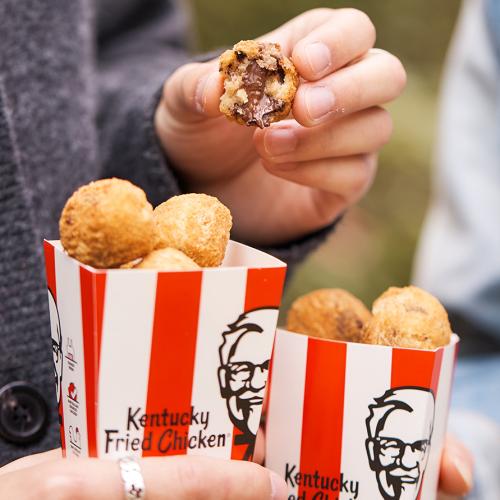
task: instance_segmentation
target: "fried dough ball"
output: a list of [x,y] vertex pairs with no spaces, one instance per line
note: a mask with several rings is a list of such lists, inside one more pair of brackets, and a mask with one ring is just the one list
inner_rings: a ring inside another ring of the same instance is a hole
[[154,249],[156,230],[153,219],[153,210],[144,193],[140,188],[125,180],[113,178],[96,181],[81,187],[69,198],[62,212],[59,224],[61,242],[68,254],[83,263],[98,268],[113,268],[147,254]]
[[452,333],[446,310],[437,299],[427,292],[414,286],[409,286],[402,288],[391,287],[374,302],[372,310],[373,316],[366,326],[363,340],[367,343],[387,345],[406,348],[433,349],[449,344]]
[[230,211],[216,198],[208,195],[191,193],[173,197],[158,206],[154,211],[153,216],[157,227],[158,237],[157,248],[166,247],[175,248],[183,252],[197,263],[200,267],[215,267],[220,265],[224,257],[232,225],[232,219]]
[[196,270],[201,268],[194,261],[182,252],[173,248],[162,248],[153,251],[142,259],[140,262],[133,266],[134,269],[153,269],[161,271],[181,271]]
[[224,77],[224,92],[220,101],[220,110],[228,118],[244,125],[250,126],[267,127],[272,123],[287,117],[290,112],[299,81],[297,72],[292,62],[282,54],[280,45],[275,43],[264,43],[251,40],[238,42],[232,49],[224,52],[220,58],[220,71]]
[[340,289],[320,289],[298,298],[292,305],[287,318],[287,329],[291,331],[325,339],[355,342],[360,342],[364,324],[371,319],[371,314],[362,302],[347,291]]

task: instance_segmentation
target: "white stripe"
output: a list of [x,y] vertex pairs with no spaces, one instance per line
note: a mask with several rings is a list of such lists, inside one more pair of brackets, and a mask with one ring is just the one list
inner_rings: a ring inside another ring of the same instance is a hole
[[191,425],[189,432],[190,438],[198,435],[200,431],[206,435],[224,435],[225,446],[201,449],[197,448],[188,449],[186,454],[211,456],[230,459],[231,454],[233,425],[228,415],[226,401],[222,398],[218,380],[219,358],[219,348],[222,342],[222,332],[227,329],[227,325],[234,322],[244,310],[247,272],[243,269],[234,269],[216,269],[203,271],[198,328],[191,403],[195,411],[209,412],[209,421],[206,429],[201,425]]
[[[306,372],[308,336],[295,334],[278,329],[274,348],[272,378],[267,419],[266,438],[266,466],[285,478],[286,468],[296,466],[296,472],[300,467],[303,410]],[[289,495],[298,495],[298,486],[289,486]]]
[[[79,264],[60,250],[56,248],[55,255],[55,265],[57,304],[61,326],[63,359],[62,394],[66,449],[67,456],[88,456],[88,445],[86,411],[84,360],[80,279]],[[75,363],[70,363],[67,357],[68,339],[72,341]],[[68,390],[71,383],[76,389],[76,401],[70,400]]]
[[[140,426],[138,430],[132,425],[127,429],[129,407],[133,414],[139,408],[136,420],[146,411],[147,393],[157,277],[156,272],[119,270],[107,272],[101,346],[98,402],[98,444],[99,456],[106,456],[110,458],[126,455],[142,456],[142,449],[136,450],[126,449],[123,442],[116,448],[117,438],[129,439],[129,443],[136,438],[142,441],[144,429]],[[119,432],[109,434],[110,441],[106,454],[106,431],[115,430]]]
[[[348,343],[347,349],[344,402],[342,449],[341,471],[344,475],[344,479],[351,481],[359,481],[359,498],[373,499],[381,497],[374,472],[370,469],[366,447],[366,440],[368,436],[366,421],[369,415],[369,405],[374,404],[374,397],[380,397],[390,388],[391,382],[392,348],[387,347]],[[343,500],[348,500],[352,499],[352,494],[343,491],[339,498]]]
[[440,467],[441,453],[445,438],[452,382],[454,367],[456,344],[457,338],[454,334],[451,344],[444,349],[436,398],[434,427],[433,431],[431,449],[423,481],[421,497],[422,500],[433,500],[436,496]]

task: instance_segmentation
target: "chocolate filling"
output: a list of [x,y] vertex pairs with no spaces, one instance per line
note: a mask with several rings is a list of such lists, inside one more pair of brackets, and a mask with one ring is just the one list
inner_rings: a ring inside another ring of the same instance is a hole
[[270,114],[279,111],[283,108],[283,102],[265,94],[266,80],[276,72],[263,68],[258,65],[256,61],[249,61],[242,79],[243,83],[242,87],[246,92],[248,100],[245,104],[237,105],[235,110],[243,119],[247,125],[258,125],[261,129],[270,125]]

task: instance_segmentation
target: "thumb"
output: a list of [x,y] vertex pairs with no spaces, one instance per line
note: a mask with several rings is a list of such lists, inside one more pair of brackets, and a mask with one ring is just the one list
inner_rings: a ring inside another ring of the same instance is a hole
[[286,500],[287,496],[286,482],[275,473],[261,466],[251,462],[235,461],[193,456],[175,456],[166,460],[161,458],[152,458],[143,461],[143,471],[148,497],[152,499],[170,499],[185,500],[198,498],[218,500],[222,498],[226,500]]
[[219,73],[217,59],[206,63],[192,63],[182,66],[173,73],[164,84],[162,99],[160,104],[161,110],[166,114],[165,118],[173,118],[178,122],[186,122],[199,121],[204,118],[220,116],[219,101],[223,91],[223,84],[222,77]]

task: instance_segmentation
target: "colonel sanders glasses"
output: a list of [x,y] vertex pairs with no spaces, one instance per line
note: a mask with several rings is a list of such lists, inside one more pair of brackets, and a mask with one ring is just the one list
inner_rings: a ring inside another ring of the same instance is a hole
[[[244,362],[230,363],[225,366],[228,371],[228,379],[233,393],[237,395],[246,391],[247,390],[253,390],[251,382],[257,369],[259,369],[261,372],[269,370],[269,359],[260,364],[254,364],[250,362]],[[257,390],[261,390],[260,386]]]
[[374,440],[377,444],[379,453],[385,457],[383,458],[389,459],[393,462],[403,457],[404,453],[408,446],[414,454],[417,454],[419,460],[423,458],[430,443],[430,439],[419,440],[412,443],[405,443],[405,442],[395,438],[390,438],[378,437]]

